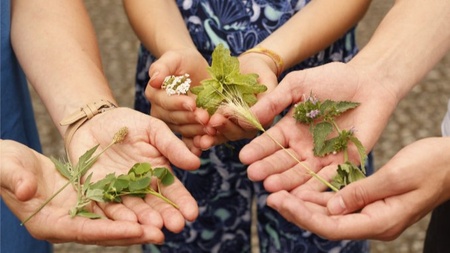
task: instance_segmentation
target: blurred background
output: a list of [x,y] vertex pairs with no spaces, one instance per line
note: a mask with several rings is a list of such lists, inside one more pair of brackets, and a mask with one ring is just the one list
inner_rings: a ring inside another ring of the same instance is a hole
[[[450,54],[448,54],[407,97],[400,103],[374,150],[376,167],[379,168],[403,147],[421,138],[440,135],[440,123],[445,113],[447,102],[450,97]],[[121,1],[97,0],[85,0],[96,30],[103,62],[104,70],[119,104],[126,107],[133,107],[134,95],[134,78],[137,55],[138,41],[130,26],[123,10]],[[428,215],[407,230],[397,239],[389,242],[371,241],[372,253],[417,253],[422,252],[422,246],[429,217]],[[32,90],[35,112],[44,153],[46,156],[64,157],[64,150],[61,138],[48,115],[44,106]],[[392,5],[394,0],[373,1],[368,13],[359,24],[357,30],[358,45],[362,48],[367,42],[382,18]],[[85,252],[98,253],[102,252],[123,253],[140,253],[140,245],[128,247],[109,247],[89,246],[70,243],[55,245],[55,253],[74,253]],[[257,237],[252,244],[257,242]],[[260,252],[255,249],[254,253]]]

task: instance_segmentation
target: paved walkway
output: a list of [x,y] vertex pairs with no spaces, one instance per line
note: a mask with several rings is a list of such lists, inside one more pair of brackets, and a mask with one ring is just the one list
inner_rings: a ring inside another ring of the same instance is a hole
[[[374,151],[376,159],[376,165],[378,168],[404,146],[420,138],[439,135],[439,124],[445,112],[446,102],[450,96],[450,53],[427,77],[422,83],[413,90],[405,100],[400,103],[397,109]],[[97,0],[86,0],[89,9],[98,34],[105,71],[119,102],[123,106],[132,107],[134,91],[133,84],[138,43],[129,25],[121,6],[121,1]],[[428,216],[407,230],[396,240],[389,242],[372,242],[372,253],[395,253],[417,253],[421,252],[424,234],[428,221]],[[59,157],[63,156],[63,147],[59,137],[40,101],[36,99],[34,104],[45,154]],[[374,30],[381,18],[394,1],[390,1],[374,1],[365,18],[358,26],[359,45],[364,45]],[[139,246],[106,248],[94,246],[86,246],[68,243],[55,246],[55,253],[74,253],[85,252],[98,253],[102,252],[121,253],[136,253],[140,252]]]

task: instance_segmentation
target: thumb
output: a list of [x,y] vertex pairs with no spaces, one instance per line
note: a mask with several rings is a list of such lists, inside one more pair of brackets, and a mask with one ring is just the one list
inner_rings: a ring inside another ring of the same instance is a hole
[[394,194],[396,195],[399,189],[394,189],[389,176],[384,172],[387,171],[382,169],[366,178],[350,184],[335,194],[327,203],[327,208],[330,214],[335,215],[351,213],[359,210],[371,203],[388,197]]
[[304,75],[302,71],[297,71],[297,72],[289,74],[280,82],[278,86],[269,93],[261,97],[256,104],[251,107],[251,109],[262,125],[266,125],[272,122],[273,119],[281,112],[292,104],[297,103],[301,101],[303,92],[302,89],[302,76]]

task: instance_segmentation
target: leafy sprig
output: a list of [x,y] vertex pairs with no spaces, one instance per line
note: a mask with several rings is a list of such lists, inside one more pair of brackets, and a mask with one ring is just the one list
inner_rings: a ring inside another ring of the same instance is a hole
[[[96,182],[91,182],[93,173],[89,174],[84,183],[80,182],[82,178],[94,164],[100,156],[115,144],[123,142],[129,130],[125,127],[119,130],[114,136],[112,142],[100,152],[94,156],[99,146],[98,144],[79,157],[78,162],[75,166],[70,162],[62,162],[54,158],[51,159],[59,173],[69,180],[65,185],[64,185],[40,206],[37,210],[21,223],[22,226],[33,217],[46,205],[68,186],[71,184],[77,192],[77,202],[74,207],[69,210],[70,217],[81,216],[93,219],[101,218],[100,215],[91,212],[85,208],[93,201],[98,202],[121,202],[123,196],[128,196],[145,197],[146,194],[151,194],[160,198],[178,209],[177,205],[162,194],[160,184],[167,186],[174,182],[174,177],[168,169],[163,167],[154,168],[148,163],[137,163],[125,174],[117,176],[113,173],[108,174],[102,179]],[[156,178],[156,191],[151,187],[152,178]]]
[[239,61],[238,61],[237,57],[230,56],[230,51],[221,44],[219,44],[212,53],[212,63],[207,69],[211,77],[212,78],[201,81],[201,85],[193,87],[190,89],[193,94],[197,95],[196,104],[199,107],[206,109],[210,115],[214,114],[221,105],[225,102],[228,96],[223,94],[232,94],[241,98],[247,105],[251,106],[257,102],[256,94],[266,91],[267,87],[259,83],[257,74],[244,74],[240,73]]
[[255,115],[251,112],[250,107],[257,102],[256,95],[267,90],[267,87],[258,83],[258,74],[241,74],[240,69],[239,62],[237,58],[230,55],[230,51],[220,44],[215,49],[212,55],[212,63],[208,70],[211,74],[211,78],[201,82],[201,86],[190,88],[192,92],[197,95],[196,102],[198,107],[206,108],[209,114],[214,114],[220,106],[226,109],[224,110],[232,113],[232,115],[261,131],[266,133],[271,139],[291,157],[306,170],[308,174],[315,178],[336,192],[338,189],[328,182],[302,162],[290,151],[268,133],[265,130]]
[[[334,101],[330,100],[320,101],[312,94],[303,101],[295,105],[294,116],[296,121],[310,126],[310,130],[313,136],[314,148],[313,150],[315,155],[321,157],[331,154],[335,154],[339,152],[344,152],[344,163],[338,165],[337,174],[333,179],[332,183],[338,190],[352,182],[356,181],[365,177],[366,172],[364,166],[367,157],[364,146],[354,135],[354,129],[345,130],[341,130],[336,123],[335,119],[347,111],[357,107],[360,103],[345,101]],[[348,160],[348,149],[349,143],[353,143],[357,148],[361,164],[360,168]],[[334,137],[330,137],[334,132],[338,134]]]

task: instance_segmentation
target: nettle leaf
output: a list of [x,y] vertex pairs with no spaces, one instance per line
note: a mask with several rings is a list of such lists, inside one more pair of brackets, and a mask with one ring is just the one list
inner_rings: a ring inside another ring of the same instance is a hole
[[314,153],[318,156],[323,156],[328,153],[323,151],[325,144],[327,136],[333,131],[333,127],[331,123],[327,122],[321,122],[317,124],[312,128],[313,133]]
[[258,74],[240,74],[239,58],[231,56],[230,51],[221,44],[219,44],[212,53],[212,62],[210,67],[208,67],[208,71],[211,75],[211,79],[201,81],[200,86],[198,86],[191,88],[191,92],[196,95],[197,95],[196,102],[197,107],[206,109],[210,115],[214,114],[224,101],[228,99],[232,101],[234,96],[239,96],[249,106],[253,105],[257,100],[256,95],[267,90],[266,86],[258,83]]
[[50,157],[51,160],[54,164],[56,168],[59,172],[62,175],[66,178],[70,180],[72,177],[73,176],[71,172],[71,167],[70,163],[63,163],[60,161],[52,157]]
[[357,166],[352,163],[348,161],[344,163],[339,165],[338,166],[337,172],[338,174],[333,178],[332,183],[332,185],[336,187],[337,189],[341,189],[347,185],[358,180],[365,178],[364,174]]
[[354,102],[343,101],[339,101],[325,100],[325,101],[321,103],[320,108],[321,113],[329,120],[333,119],[338,116],[351,109],[353,109],[360,105],[360,103]]
[[161,167],[159,167],[154,169],[154,173],[156,177],[160,180],[162,184],[166,186],[172,184],[174,181],[174,176],[167,168]]
[[359,155],[361,163],[361,169],[364,174],[366,174],[365,165],[367,158],[366,152],[364,147],[360,141],[359,140],[359,139],[354,136],[350,136],[349,139],[357,148]]

